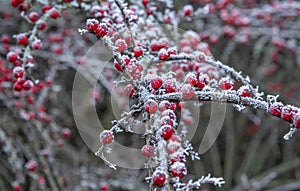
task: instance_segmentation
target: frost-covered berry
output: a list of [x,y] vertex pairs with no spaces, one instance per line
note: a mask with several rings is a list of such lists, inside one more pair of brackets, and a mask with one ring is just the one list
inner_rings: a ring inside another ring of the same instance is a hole
[[18,56],[15,52],[11,51],[9,52],[8,52],[6,56],[8,61],[11,62],[15,62],[17,60]]
[[298,111],[298,113],[294,115],[293,121],[293,125],[297,128],[300,129],[300,114]]
[[184,16],[187,16],[188,17],[192,15],[193,13],[193,7],[190,5],[185,5],[183,8],[183,12]]
[[187,170],[184,163],[180,162],[176,162],[172,164],[170,168],[172,175],[175,177],[183,178],[187,173]]
[[42,13],[45,13],[52,8],[51,7],[50,5],[44,5],[42,8]]
[[163,116],[160,121],[160,125],[162,126],[165,125],[169,125],[173,127],[175,124],[174,120],[173,120],[168,116]]
[[208,85],[208,81],[209,79],[207,75],[200,73],[197,84],[198,87],[202,89],[203,88]]
[[169,52],[165,49],[160,49],[159,53],[158,51],[158,56],[160,60],[167,60],[170,56]]
[[54,19],[58,18],[59,16],[59,11],[55,8],[54,7],[49,10],[50,12],[50,17]]
[[13,7],[17,7],[25,1],[23,0],[11,0],[11,4]]
[[133,49],[134,55],[136,58],[142,56],[143,55],[143,51],[142,47],[136,46],[138,47],[136,47]]
[[159,105],[159,110],[162,112],[168,109],[175,110],[176,106],[176,104],[172,102],[166,101],[168,100],[164,100],[160,102]]
[[173,134],[168,141],[182,142],[182,139],[177,135]]
[[100,187],[100,191],[108,191],[109,189],[109,184],[105,183],[103,183]]
[[31,48],[35,50],[37,50],[41,48],[42,46],[42,41],[39,39],[37,39],[33,41],[31,45]]
[[284,105],[280,102],[274,102],[276,103],[272,103],[269,107],[269,113],[274,116],[279,117],[281,117],[281,109],[283,106]]
[[21,83],[17,81],[17,82],[14,83],[13,87],[14,91],[22,91],[22,87],[23,89],[22,84],[23,83]]
[[152,176],[152,181],[154,185],[159,186],[163,186],[166,180],[166,176],[165,172],[164,172],[160,170],[155,170]]
[[31,12],[28,17],[30,21],[34,23],[38,21],[40,17],[40,15],[36,12]]
[[183,98],[186,99],[192,99],[190,98],[194,97],[195,93],[192,86],[189,84],[184,84],[181,89],[182,95]]
[[36,170],[37,166],[37,162],[33,160],[28,161],[25,165],[25,167],[28,171],[33,172]]
[[142,0],[142,4],[145,6],[147,6],[149,2],[149,0]]
[[151,157],[154,155],[154,148],[150,145],[144,145],[141,150],[143,155],[150,158]]
[[167,140],[173,135],[173,131],[172,126],[168,125],[163,125],[161,128],[161,136],[165,138]]
[[178,142],[174,141],[170,141],[171,137],[168,141],[168,143],[166,149],[168,153],[168,154],[172,154],[178,150],[180,148],[181,144]]
[[104,130],[104,131],[100,133],[99,138],[101,143],[105,144],[109,144],[114,140],[114,136],[112,131],[106,130]]
[[16,184],[13,186],[13,190],[16,191],[21,191],[22,189],[21,185],[20,184]]
[[176,162],[186,162],[186,157],[184,153],[182,152],[184,151],[178,151],[170,155],[170,160],[172,164]]
[[27,91],[31,89],[34,85],[32,81],[31,80],[27,80],[22,84],[22,88]]
[[171,120],[175,121],[176,120],[176,116],[174,112],[174,110],[168,109],[166,110],[164,110],[161,114],[162,117],[167,116],[171,118]]
[[286,121],[288,121],[292,120],[293,117],[297,112],[296,108],[290,105],[286,105],[282,107],[281,110],[281,118]]
[[149,100],[145,103],[145,110],[146,112],[151,114],[156,112],[158,108],[158,105],[156,101],[155,103],[155,101],[151,99]]
[[38,21],[37,24],[37,28],[38,30],[42,30],[46,29],[47,25],[48,24],[44,21]]
[[128,97],[132,97],[132,96],[134,93],[134,88],[132,84],[129,84],[124,87],[124,92]]
[[250,97],[251,96],[251,92],[249,87],[245,86],[243,86],[239,88],[238,91],[238,95],[242,97]]
[[107,35],[108,33],[108,28],[106,24],[104,23],[100,23],[99,26],[94,30],[96,31],[94,31],[96,36],[99,37],[103,37]]
[[176,91],[176,89],[175,82],[171,80],[167,80],[165,84],[164,83],[164,88],[166,93],[172,93]]
[[123,39],[119,39],[115,42],[115,46],[116,46],[118,51],[121,52],[123,52],[127,47],[126,43]]
[[16,38],[17,39],[17,43],[21,45],[27,45],[28,43],[28,37],[24,34],[18,34]]
[[88,19],[86,23],[86,26],[87,30],[91,31],[89,32],[93,32],[97,29],[99,22],[95,19]]
[[198,85],[197,84],[197,80],[196,76],[192,73],[189,73],[186,77],[184,83],[189,84],[192,86]]
[[232,88],[233,87],[233,83],[229,78],[225,77],[223,78],[221,78],[218,85],[220,89],[221,88],[223,90],[228,90]]
[[71,130],[68,128],[63,128],[61,133],[64,138],[66,138],[70,137],[71,133]]
[[156,77],[152,79],[151,80],[151,87],[156,90],[160,88],[162,86],[163,82],[161,78],[160,77]]

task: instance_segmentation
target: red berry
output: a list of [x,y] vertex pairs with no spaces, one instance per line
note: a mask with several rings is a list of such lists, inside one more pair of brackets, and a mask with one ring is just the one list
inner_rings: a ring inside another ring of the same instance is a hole
[[280,102],[274,102],[276,103],[272,103],[269,108],[269,113],[274,116],[281,117],[281,110],[283,106],[284,105]]
[[11,62],[15,62],[17,60],[18,56],[15,52],[11,51],[9,52],[8,52],[6,56],[8,61]]
[[171,165],[171,172],[174,177],[177,177],[182,178],[187,174],[187,170],[184,163],[180,162],[175,162],[175,163]]
[[54,7],[49,10],[50,12],[50,17],[54,19],[58,18],[59,16],[59,11],[55,8]]
[[184,84],[182,88],[181,87],[182,97],[185,99],[192,99],[190,98],[194,97],[195,91],[194,93],[193,87],[189,84]]
[[151,99],[149,100],[145,103],[145,110],[146,112],[151,114],[156,112],[158,108],[158,105],[156,101],[155,103],[155,101]]
[[31,12],[28,17],[30,21],[34,23],[38,21],[40,17],[40,15],[36,12]]
[[149,1],[150,0],[142,0],[143,5],[146,6],[148,5]]
[[150,47],[152,51],[157,51],[161,48],[160,47],[157,43],[153,43],[153,45],[152,43]]
[[143,55],[143,49],[140,47],[136,47],[133,49],[134,55],[135,57],[139,57]]
[[29,171],[34,172],[36,170],[37,166],[37,162],[33,160],[28,161],[25,165],[25,168]]
[[158,54],[159,59],[162,60],[167,60],[170,56],[169,52],[165,49],[160,49],[160,50]]
[[31,48],[35,50],[37,50],[41,48],[42,47],[42,43],[40,39],[37,39],[33,41],[31,45]]
[[98,37],[103,37],[107,35],[108,33],[108,28],[106,24],[104,23],[100,23],[99,25],[95,30],[95,35]]
[[31,80],[27,80],[22,84],[22,88],[27,91],[31,89],[34,85],[32,81]]
[[166,180],[166,174],[162,171],[159,170],[155,170],[152,176],[152,181],[154,185],[159,186],[163,186]]
[[53,44],[51,47],[51,49],[54,53],[59,55],[63,53],[63,50],[61,46],[57,44]]
[[44,21],[38,21],[37,24],[37,28],[38,30],[42,30],[46,29],[47,25],[48,24]]
[[192,15],[193,13],[193,7],[190,5],[185,5],[183,9],[184,16],[187,16],[188,17]]
[[24,2],[18,5],[18,10],[21,12],[27,12],[29,10],[30,6],[30,4],[26,2]]
[[24,2],[24,0],[11,0],[11,5],[14,7],[19,7],[17,6]]
[[44,177],[43,176],[39,176],[37,180],[38,183],[41,184],[45,184],[46,181]]
[[61,132],[63,137],[66,138],[70,137],[71,133],[71,130],[69,128],[65,128],[61,130],[63,131]]
[[177,135],[173,134],[168,141],[181,142],[182,142],[182,139]]
[[22,84],[17,81],[17,82],[14,83],[13,87],[14,91],[22,91]]
[[300,113],[299,112],[294,116],[293,120],[293,124],[296,128],[300,129]]
[[171,138],[168,140],[167,148],[166,149],[168,153],[168,154],[172,154],[178,150],[180,148],[181,144],[178,142],[173,141],[169,141]]
[[108,191],[109,189],[109,184],[105,183],[103,183],[100,187],[100,191]]
[[161,126],[166,125],[174,126],[174,120],[173,120],[168,116],[163,116],[160,121],[161,123],[160,122]]
[[173,130],[171,126],[169,125],[165,125],[161,127],[161,136],[165,138],[167,141],[173,134]]
[[134,93],[134,88],[132,84],[129,84],[124,87],[124,92],[127,96],[132,97],[132,96]]
[[171,120],[175,121],[176,120],[176,116],[173,110],[169,109],[166,110],[161,113],[162,118],[163,116],[167,116],[171,118]]
[[161,112],[167,110],[168,109],[175,110],[176,106],[176,104],[174,103],[170,103],[169,101],[163,100],[165,101],[161,101],[159,104],[159,109]]
[[94,32],[97,28],[99,24],[99,22],[95,19],[88,19],[86,23],[86,27],[90,32]]
[[197,79],[195,75],[191,73],[189,73],[186,77],[184,83],[191,84],[189,85],[193,86],[197,85]]
[[[64,146],[64,140],[60,139],[58,141],[57,139],[56,145],[59,149],[60,148]],[[41,118],[41,120],[45,120],[43,115]]]
[[42,13],[46,13],[47,11],[51,9],[51,6],[47,5],[44,5],[42,9]]
[[14,76],[16,79],[21,78],[23,77],[24,73],[24,69],[22,67],[18,66],[14,68],[13,71]]
[[116,60],[114,64],[114,65],[117,70],[121,72],[123,71],[122,67]]
[[229,78],[225,77],[220,80],[218,86],[219,84],[219,88],[221,88],[223,90],[228,90],[232,88],[233,87],[233,83],[232,82]]
[[142,154],[145,156],[150,158],[151,157],[154,155],[154,148],[150,145],[144,145],[141,150],[142,150]]
[[178,151],[170,155],[170,159],[171,163],[180,162],[186,162],[186,158],[183,152]]
[[208,85],[208,79],[209,79],[207,75],[200,73],[198,80],[197,86],[202,89],[203,88],[207,85]]
[[1,42],[5,44],[11,43],[10,42],[10,37],[8,35],[4,34],[1,36]]
[[21,191],[22,189],[23,188],[19,185],[21,184],[15,184],[13,187],[14,191]]
[[104,130],[104,131],[100,133],[99,138],[100,138],[100,142],[104,144],[109,144],[114,140],[114,136],[112,132],[108,130]]
[[165,84],[164,83],[164,88],[166,93],[172,93],[176,91],[175,82],[171,80],[167,80]]
[[159,77],[155,77],[157,78],[153,78],[151,81],[151,87],[156,90],[160,88],[161,87],[163,82],[161,78]]
[[41,150],[39,154],[44,157],[47,158],[50,154],[50,150],[46,149],[42,149],[44,150]]
[[282,50],[284,47],[286,43],[284,39],[280,38],[275,38],[272,40],[272,44],[280,50]]
[[16,40],[17,38],[17,43],[21,45],[26,45],[28,42],[28,37],[24,34],[19,34],[18,36],[17,34]]
[[118,51],[121,52],[123,52],[127,47],[126,43],[123,39],[119,39],[115,42],[115,46],[116,46]]
[[244,97],[250,97],[251,96],[251,92],[249,88],[250,87],[244,86],[243,86],[239,88],[238,91],[239,96]]
[[295,114],[297,113],[297,109],[294,107],[290,105],[285,105],[287,106],[283,106],[281,109],[281,118],[286,121],[291,121],[294,115]]

